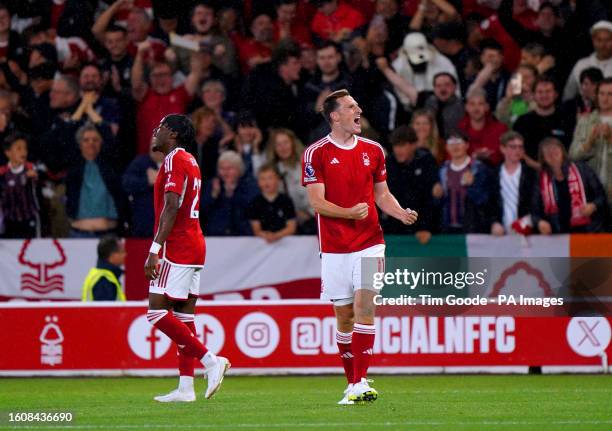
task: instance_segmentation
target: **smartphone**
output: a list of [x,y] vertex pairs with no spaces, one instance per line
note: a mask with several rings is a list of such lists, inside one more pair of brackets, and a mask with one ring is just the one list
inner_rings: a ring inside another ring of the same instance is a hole
[[516,73],[512,78],[510,81],[511,91],[513,96],[517,96],[521,94],[522,92],[522,76],[520,73]]

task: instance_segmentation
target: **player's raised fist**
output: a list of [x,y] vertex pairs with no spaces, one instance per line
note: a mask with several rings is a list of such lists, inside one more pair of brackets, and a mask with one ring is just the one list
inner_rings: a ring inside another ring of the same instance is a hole
[[352,219],[361,220],[366,218],[367,217],[369,208],[367,203],[358,203],[358,204],[349,209],[349,218]]
[[406,208],[401,218],[401,220],[404,224],[409,225],[415,223],[418,217],[418,213],[415,211],[408,208]]
[[144,271],[145,269],[145,275],[148,280],[154,280],[158,278],[159,274],[159,256],[150,252],[145,262]]

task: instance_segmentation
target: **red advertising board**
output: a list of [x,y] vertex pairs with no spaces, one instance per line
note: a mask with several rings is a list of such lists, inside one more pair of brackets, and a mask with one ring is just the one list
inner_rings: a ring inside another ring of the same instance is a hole
[[[377,319],[377,333],[373,366],[380,372],[400,372],[412,367],[471,367],[480,368],[506,366],[595,366],[601,363],[601,353],[611,355],[610,336],[611,318],[595,317],[586,318],[544,317],[476,316],[434,317],[385,313],[381,306],[381,315]],[[0,308],[0,326],[11,329],[0,332],[0,343],[6,348],[0,358],[0,375],[32,374],[175,374],[176,349],[169,339],[150,325],[146,318],[146,303],[129,302],[124,305],[98,305],[67,303],[3,304]],[[201,301],[196,319],[199,336],[212,351],[219,352],[231,359],[234,372],[278,373],[283,372],[308,373],[340,371],[335,338],[335,322],[330,305],[317,301],[212,302]]]

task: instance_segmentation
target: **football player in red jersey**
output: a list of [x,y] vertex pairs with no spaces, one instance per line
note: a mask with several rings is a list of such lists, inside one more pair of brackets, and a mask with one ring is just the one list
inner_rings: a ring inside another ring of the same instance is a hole
[[209,351],[197,338],[194,318],[196,301],[199,294],[200,274],[205,258],[205,241],[199,222],[199,206],[202,181],[199,167],[195,159],[184,147],[195,144],[195,130],[189,118],[183,115],[171,114],[163,118],[153,134],[153,150],[162,152],[165,157],[154,186],[155,234],[144,268],[146,277],[150,280],[149,293],[149,308],[147,315],[149,322],[175,342],[178,348],[180,380],[178,388],[166,395],[155,397],[158,402],[187,402],[196,401],[193,383],[195,358],[204,365],[208,383],[205,398],[210,398],[219,388],[230,364],[228,360]]
[[332,300],[337,320],[336,338],[348,382],[348,386],[339,404],[353,404],[357,402],[374,401],[379,393],[370,386],[366,377],[375,337],[374,313],[374,296],[378,293],[368,284],[361,283],[362,258],[374,258],[380,270],[384,270],[384,242],[383,233],[379,223],[376,205],[385,213],[407,224],[413,224],[417,218],[417,212],[402,208],[390,192],[386,182],[385,154],[381,145],[358,135],[361,131],[360,117],[362,110],[346,90],[339,90],[330,94],[323,103],[323,114],[331,127],[331,133],[308,147],[303,156],[303,185],[307,187],[309,201],[317,214],[319,241],[322,263],[322,298]]

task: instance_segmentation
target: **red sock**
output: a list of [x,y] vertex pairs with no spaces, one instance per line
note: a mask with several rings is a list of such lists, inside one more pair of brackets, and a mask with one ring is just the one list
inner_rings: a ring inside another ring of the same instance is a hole
[[354,366],[353,361],[353,356],[351,348],[352,333],[345,333],[338,331],[336,333],[336,339],[338,347],[348,383],[353,383],[353,370]]
[[147,317],[150,323],[165,334],[179,346],[179,351],[187,355],[200,360],[206,354],[207,350],[197,338],[189,329],[186,325],[166,310],[148,310]]
[[[188,376],[193,377],[195,367],[194,358],[185,354],[177,347],[178,360],[179,376]],[[174,312],[173,314],[182,322],[188,327],[193,334],[197,336],[196,328],[194,321],[194,315],[184,313]]]
[[355,322],[354,327],[352,341],[352,350],[354,358],[354,369],[353,382],[356,383],[367,376],[367,374],[375,338],[375,325],[361,324]]

